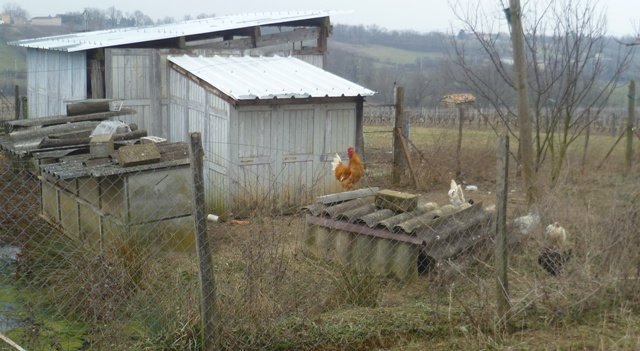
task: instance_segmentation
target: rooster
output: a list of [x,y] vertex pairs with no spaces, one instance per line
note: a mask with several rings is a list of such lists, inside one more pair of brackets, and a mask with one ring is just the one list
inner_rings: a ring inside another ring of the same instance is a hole
[[343,189],[350,189],[363,177],[365,172],[360,156],[355,151],[353,147],[349,147],[347,150],[349,160],[347,165],[343,164],[340,157],[337,153],[333,159],[332,166],[336,179],[340,182]]

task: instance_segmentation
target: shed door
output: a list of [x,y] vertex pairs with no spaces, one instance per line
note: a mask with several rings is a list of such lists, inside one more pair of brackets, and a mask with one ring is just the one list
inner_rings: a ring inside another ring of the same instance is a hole
[[284,109],[278,119],[279,123],[278,129],[278,144],[279,156],[276,167],[279,171],[278,182],[279,201],[282,208],[295,208],[301,204],[310,203],[313,199],[313,189],[315,181],[313,162],[314,158],[313,152],[314,140],[314,108],[308,108],[304,109],[298,108]]
[[124,100],[123,107],[135,108],[137,114],[122,119],[128,123],[135,122],[140,129],[146,129],[150,135],[165,136],[163,132],[163,122],[161,106],[161,97],[160,60],[159,53],[153,49],[105,49],[105,82],[106,98]]
[[273,206],[271,186],[273,160],[272,149],[275,144],[272,133],[272,113],[269,109],[261,111],[252,111],[244,113],[238,122],[237,148],[239,160],[236,197],[233,202],[235,208],[245,211],[250,211],[256,208],[269,208]]

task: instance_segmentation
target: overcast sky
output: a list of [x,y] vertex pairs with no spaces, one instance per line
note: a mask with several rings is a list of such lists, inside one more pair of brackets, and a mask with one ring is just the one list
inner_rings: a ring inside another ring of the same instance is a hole
[[[456,32],[461,28],[451,9],[450,2],[459,1],[464,4],[474,4],[481,3],[484,12],[494,19],[502,19],[501,4],[508,4],[509,0],[367,0],[325,0],[321,2],[306,2],[307,6],[315,6],[306,8],[302,7],[305,2],[288,0],[242,0],[220,1],[184,0],[106,0],[102,1],[88,0],[20,0],[0,2],[3,5],[8,2],[16,3],[29,12],[30,16],[45,16],[74,11],[81,11],[87,7],[105,9],[112,6],[127,14],[139,10],[148,15],[155,20],[170,16],[180,21],[186,15],[196,16],[202,13],[219,15],[256,12],[302,10],[346,10],[350,13],[331,16],[332,23],[347,24],[377,25],[390,30],[402,30]],[[617,36],[631,34],[640,30],[640,0],[600,0],[597,5],[604,10],[608,20],[607,28],[609,34]]]

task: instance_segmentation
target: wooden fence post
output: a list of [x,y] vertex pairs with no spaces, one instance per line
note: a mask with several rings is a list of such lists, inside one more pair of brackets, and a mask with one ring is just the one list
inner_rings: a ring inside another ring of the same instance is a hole
[[633,152],[633,130],[635,119],[634,113],[635,111],[635,81],[631,80],[629,84],[628,99],[628,113],[626,127],[626,139],[625,166],[625,172],[627,175],[630,171],[632,166]]
[[463,128],[465,117],[465,111],[463,106],[459,104],[458,109],[458,135],[456,147],[456,167],[455,178],[458,179],[461,175],[462,172],[461,167],[461,151],[463,132]]
[[506,228],[508,169],[509,149],[509,137],[503,135],[498,138],[497,161],[496,198],[496,226],[495,230],[496,236],[495,259],[496,269],[496,292],[498,321],[501,326],[506,327],[508,319],[508,313],[510,309],[507,271],[508,267],[507,232]]
[[29,114],[28,109],[28,100],[27,96],[22,96],[21,99],[22,115],[22,119],[28,119]]
[[392,183],[397,185],[404,174],[404,164],[402,146],[400,137],[403,133],[401,132],[404,125],[404,88],[396,85],[395,92],[395,120],[393,138],[393,160]]
[[216,289],[213,272],[213,264],[207,232],[207,221],[205,212],[204,191],[203,164],[203,150],[201,138],[201,134],[196,132],[190,134],[190,146],[191,168],[193,180],[193,214],[195,225],[196,244],[199,267],[201,295],[201,313],[203,345],[203,350],[210,351],[215,349],[215,321]]
[[14,102],[15,118],[13,119],[17,120],[20,119],[20,103],[19,86],[17,85],[15,85],[14,98]]

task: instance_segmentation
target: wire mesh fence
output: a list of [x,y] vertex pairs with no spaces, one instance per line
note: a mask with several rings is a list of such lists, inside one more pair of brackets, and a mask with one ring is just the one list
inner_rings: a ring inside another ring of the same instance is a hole
[[[109,349],[197,350],[204,348],[201,305],[212,296],[201,295],[201,271],[196,250],[191,162],[186,143],[158,143],[159,159],[153,163],[123,165],[132,160],[123,159],[126,145],[119,145],[116,154],[102,158],[74,148],[51,149],[25,157],[7,152],[0,153],[2,209],[0,281],[5,301],[0,332],[26,349],[98,350]],[[359,190],[318,197],[301,212],[286,216],[257,211],[221,222],[208,222],[208,237],[211,241],[213,265],[215,317],[214,344],[224,350],[287,349],[289,344],[309,349],[335,346],[344,323],[358,316],[353,309],[374,309],[378,314],[391,306],[390,299],[408,299],[404,288],[424,284],[423,277],[486,243],[491,213],[480,203],[448,204],[446,197],[432,201],[414,195],[364,187]],[[392,329],[383,338],[400,338],[408,321],[379,321]],[[365,345],[373,341],[355,334],[346,336],[346,342]],[[418,320],[430,312],[421,306],[411,306],[411,314]]]
[[[10,152],[0,153],[0,292],[3,303],[0,313],[0,334],[28,350],[202,350],[209,341],[219,350],[266,350],[381,349],[418,342],[420,348],[443,339],[465,340],[472,337],[471,344],[484,347],[493,345],[483,338],[496,328],[493,193],[467,190],[464,198],[452,203],[446,188],[425,194],[376,188],[367,174],[357,190],[313,197],[300,211],[287,215],[256,209],[237,217],[230,213],[215,213],[219,221],[208,221],[206,234],[210,243],[214,288],[201,290],[203,276],[194,225],[192,159],[185,143],[161,143],[156,146],[160,157],[156,162],[121,166],[130,161],[117,156],[130,142],[117,145],[118,154],[97,159],[76,147],[34,152],[26,158]],[[512,323],[521,329],[575,322],[586,316],[589,306],[601,302],[627,304],[637,300],[633,292],[637,286],[636,255],[632,243],[636,242],[637,210],[629,204],[637,200],[637,185],[631,184],[612,199],[595,193],[600,202],[576,201],[576,197],[593,196],[570,188],[566,200],[548,196],[540,200],[539,213],[522,213],[517,195],[510,194],[511,217],[525,215],[509,221],[509,268]],[[567,241],[562,248],[548,245],[543,234],[547,223],[558,219],[567,229]],[[203,303],[213,301],[213,332],[207,335],[203,329]],[[592,206],[602,206],[605,219],[594,217]],[[600,235],[606,228],[617,228],[611,236]]]

